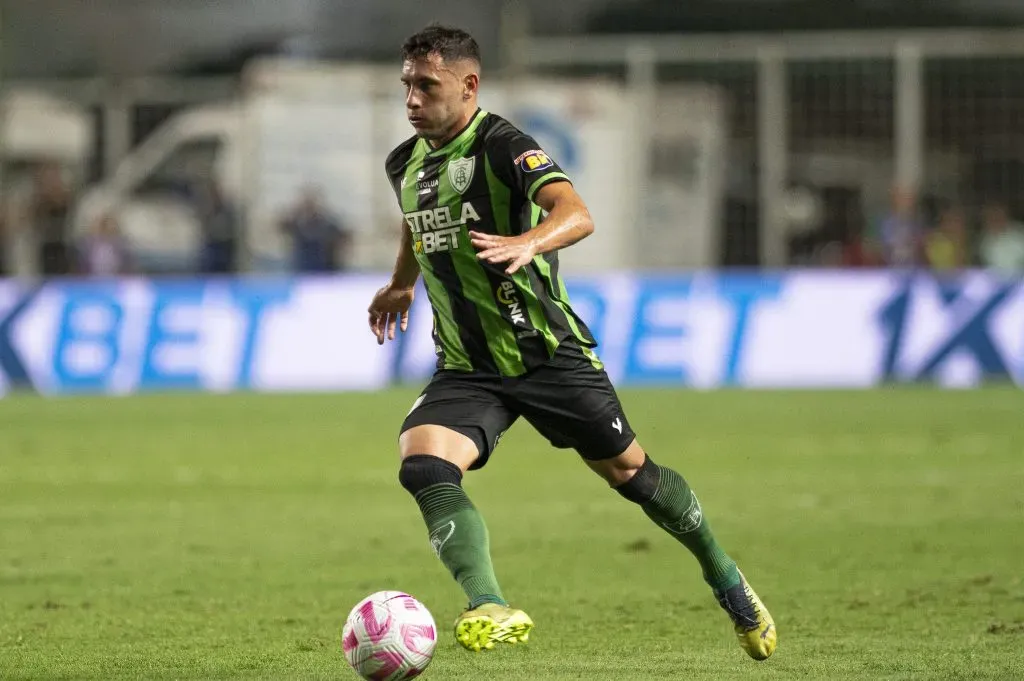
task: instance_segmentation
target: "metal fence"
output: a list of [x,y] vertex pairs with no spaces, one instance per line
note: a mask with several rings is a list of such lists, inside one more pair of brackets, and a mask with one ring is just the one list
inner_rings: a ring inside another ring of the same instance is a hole
[[510,50],[512,74],[547,73],[601,74],[626,81],[638,102],[648,101],[666,82],[697,81],[718,86],[728,96],[730,142],[728,182],[719,264],[779,267],[794,264],[830,264],[827,245],[869,233],[889,209],[896,188],[915,197],[924,225],[933,226],[946,206],[962,208],[970,227],[976,230],[979,208],[989,202],[1003,202],[1014,216],[1024,219],[1024,31],[952,31],[816,33],[757,35],[525,38]]

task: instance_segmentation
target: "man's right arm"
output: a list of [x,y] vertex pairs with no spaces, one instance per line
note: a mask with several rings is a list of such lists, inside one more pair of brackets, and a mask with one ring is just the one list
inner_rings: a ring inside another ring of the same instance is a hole
[[392,276],[389,282],[376,293],[368,309],[370,330],[377,338],[379,344],[383,344],[385,339],[394,340],[397,325],[403,332],[407,330],[409,312],[414,298],[414,287],[419,274],[419,266],[414,254],[412,237],[407,225],[403,221],[401,244]]
[[[414,254],[412,234],[404,218],[400,224],[401,236],[400,247],[391,279],[386,288],[399,289],[410,289],[414,287],[419,274],[419,266]],[[417,137],[413,136],[394,149],[385,160],[385,169],[390,185],[395,192],[399,207],[402,203],[402,187],[407,165],[417,141]]]
[[390,284],[394,288],[410,289],[414,287],[420,271],[419,264],[414,255],[412,233],[404,219],[401,224],[402,236],[399,250]]

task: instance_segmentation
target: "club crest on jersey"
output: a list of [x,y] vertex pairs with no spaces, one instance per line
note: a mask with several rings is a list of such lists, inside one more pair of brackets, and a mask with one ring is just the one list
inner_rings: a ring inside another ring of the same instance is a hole
[[554,164],[550,157],[542,150],[536,149],[534,150],[526,151],[515,159],[514,163],[519,166],[525,172],[533,172],[552,167]]
[[473,177],[475,166],[475,157],[450,160],[447,168],[448,178],[452,187],[457,193],[462,194],[469,188]]

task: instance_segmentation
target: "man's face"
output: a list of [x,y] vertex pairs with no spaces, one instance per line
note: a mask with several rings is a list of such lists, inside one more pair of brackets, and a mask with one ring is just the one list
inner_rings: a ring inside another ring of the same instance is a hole
[[474,97],[478,77],[471,62],[446,63],[438,54],[431,54],[426,57],[404,60],[401,79],[406,89],[406,107],[407,117],[419,136],[428,140],[442,140],[453,132],[453,128],[460,122],[468,108],[476,108]]

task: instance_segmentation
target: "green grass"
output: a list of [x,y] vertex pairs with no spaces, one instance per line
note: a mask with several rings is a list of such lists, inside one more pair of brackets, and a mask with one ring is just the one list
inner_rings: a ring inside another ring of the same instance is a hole
[[572,452],[551,449],[523,422],[513,428],[486,469],[467,477],[466,487],[489,521],[496,567],[507,595],[532,615],[538,625],[529,644],[475,655],[456,648],[449,627],[465,600],[431,552],[416,507],[397,483],[396,429],[415,395],[412,391],[336,396],[180,396],[51,400],[19,398],[0,401],[0,679],[354,679],[340,652],[340,629],[349,608],[370,591],[393,588],[411,592],[429,605],[443,634],[426,679],[563,679],[1007,679],[1024,677],[1024,394],[1011,388],[959,393],[908,389],[853,393],[622,391],[630,417],[652,457],[687,476],[718,535],[772,610],[780,630],[780,649],[770,661],[756,664],[743,655],[689,554],[584,468]]

